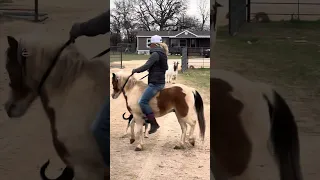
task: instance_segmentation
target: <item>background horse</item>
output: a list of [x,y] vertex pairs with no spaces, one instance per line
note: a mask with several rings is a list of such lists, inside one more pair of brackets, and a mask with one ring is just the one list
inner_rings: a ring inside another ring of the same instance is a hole
[[[109,94],[109,85],[105,81],[109,76],[109,65],[100,59],[88,60],[85,56],[78,52],[77,48],[72,44],[66,47],[57,58],[57,54],[63,45],[61,41],[55,41],[55,38],[49,39],[49,35],[41,36],[26,36],[19,40],[13,37],[8,36],[8,43],[6,67],[10,80],[11,93],[5,105],[6,112],[10,118],[16,118],[24,116],[31,105],[39,96],[45,111],[50,121],[53,144],[57,153],[61,159],[67,166],[66,171],[57,179],[72,179],[74,170],[75,179],[80,180],[88,179],[95,180],[102,179],[105,170],[101,155],[90,127],[92,122],[96,117]],[[41,80],[48,71],[49,67],[56,58],[57,62],[41,88],[40,84]],[[44,176],[44,171],[49,162],[47,162],[41,170],[41,175]],[[87,104],[90,102],[88,106],[79,106],[79,104]],[[68,133],[70,129],[73,129],[73,134]]]
[[[151,99],[149,103],[156,117],[160,117],[165,115],[170,112],[174,111],[177,117],[181,127],[182,131],[181,139],[179,145],[175,146],[176,149],[180,149],[185,147],[185,141],[187,128],[187,124],[191,125],[189,136],[189,141],[194,147],[195,143],[194,130],[195,130],[196,120],[192,117],[192,113],[196,112],[198,119],[199,126],[200,130],[200,135],[203,141],[205,133],[205,122],[203,108],[203,102],[201,97],[199,93],[194,89],[181,84],[174,84],[176,85],[167,86]],[[144,116],[138,103],[138,101],[147,86],[147,84],[142,81],[138,80],[133,76],[130,77],[130,74],[123,72],[125,71],[120,71],[112,74],[112,81],[113,89],[112,98],[117,99],[121,93],[123,93],[126,103],[128,111],[132,114],[134,118],[137,125],[137,134],[139,138],[139,142],[135,149],[137,151],[142,151],[144,142],[142,126],[145,121]],[[134,133],[131,133],[131,138],[130,142],[133,143],[135,139]],[[124,85],[127,80],[127,83],[124,87]]]
[[[244,78],[237,74],[221,70],[211,70],[211,116],[212,120],[211,133],[211,167],[216,180],[223,180],[227,179],[238,180],[254,180],[258,179],[287,180],[302,180],[302,176],[300,166],[300,152],[298,132],[297,126],[291,111],[284,99],[272,88],[265,84],[259,83],[255,83]],[[262,169],[266,174],[261,178]]]

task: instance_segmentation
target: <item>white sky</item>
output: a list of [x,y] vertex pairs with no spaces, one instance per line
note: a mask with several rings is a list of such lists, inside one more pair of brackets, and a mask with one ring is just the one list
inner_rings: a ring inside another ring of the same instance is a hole
[[[198,2],[202,0],[188,0],[188,7],[187,14],[193,16],[195,16],[199,18],[202,17],[198,15],[199,13],[198,6]],[[115,7],[114,4],[114,0],[110,0],[110,9],[111,9]],[[210,0],[206,0],[208,4],[208,10],[210,7]]]

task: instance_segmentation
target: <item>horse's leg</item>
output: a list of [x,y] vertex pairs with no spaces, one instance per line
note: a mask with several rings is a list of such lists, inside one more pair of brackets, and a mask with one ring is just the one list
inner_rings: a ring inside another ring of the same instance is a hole
[[190,125],[189,138],[189,143],[193,146],[195,146],[195,139],[194,132],[196,124],[196,121],[190,121],[186,122]]
[[187,125],[185,120],[184,119],[179,117],[180,116],[176,116],[178,117],[178,121],[181,127],[182,132],[180,142],[180,144],[175,146],[174,149],[184,149],[185,147],[185,141],[187,129]]
[[130,143],[131,144],[135,142],[135,134],[134,130],[135,126],[135,119],[132,119],[130,126],[131,130],[131,134]]
[[128,123],[125,131],[123,135],[124,136],[120,136],[123,138],[127,136],[129,127],[130,127],[132,120],[129,125],[129,123]]
[[140,118],[138,119],[136,119],[137,127],[137,137],[139,142],[135,149],[135,151],[141,151],[143,148],[144,137],[143,134],[143,127],[144,119]]
[[148,122],[147,124],[146,122],[145,127],[144,137],[147,138],[149,137],[147,132],[148,126]]

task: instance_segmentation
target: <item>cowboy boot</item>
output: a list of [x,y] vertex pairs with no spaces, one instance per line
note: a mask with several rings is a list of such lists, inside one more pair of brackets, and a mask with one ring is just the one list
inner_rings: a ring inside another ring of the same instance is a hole
[[153,112],[152,114],[148,114],[147,117],[148,120],[151,125],[151,127],[149,131],[149,134],[152,134],[156,132],[159,127],[160,127],[155,118]]

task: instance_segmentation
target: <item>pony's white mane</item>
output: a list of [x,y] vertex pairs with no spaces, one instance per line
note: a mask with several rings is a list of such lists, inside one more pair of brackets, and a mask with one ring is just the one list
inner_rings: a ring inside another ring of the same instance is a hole
[[[55,38],[47,35],[42,37],[36,36],[30,36],[28,35],[21,38],[17,39],[20,43],[21,47],[26,49],[29,55],[26,58],[26,70],[27,78],[32,82],[39,82],[53,61],[59,50],[63,45],[67,41],[58,40]],[[51,72],[47,80],[52,88],[57,89],[64,89],[74,81],[81,73],[85,65],[89,63],[89,60],[82,54],[78,50],[75,45],[71,44],[62,51],[55,66]],[[91,63],[95,61],[91,61]]]

